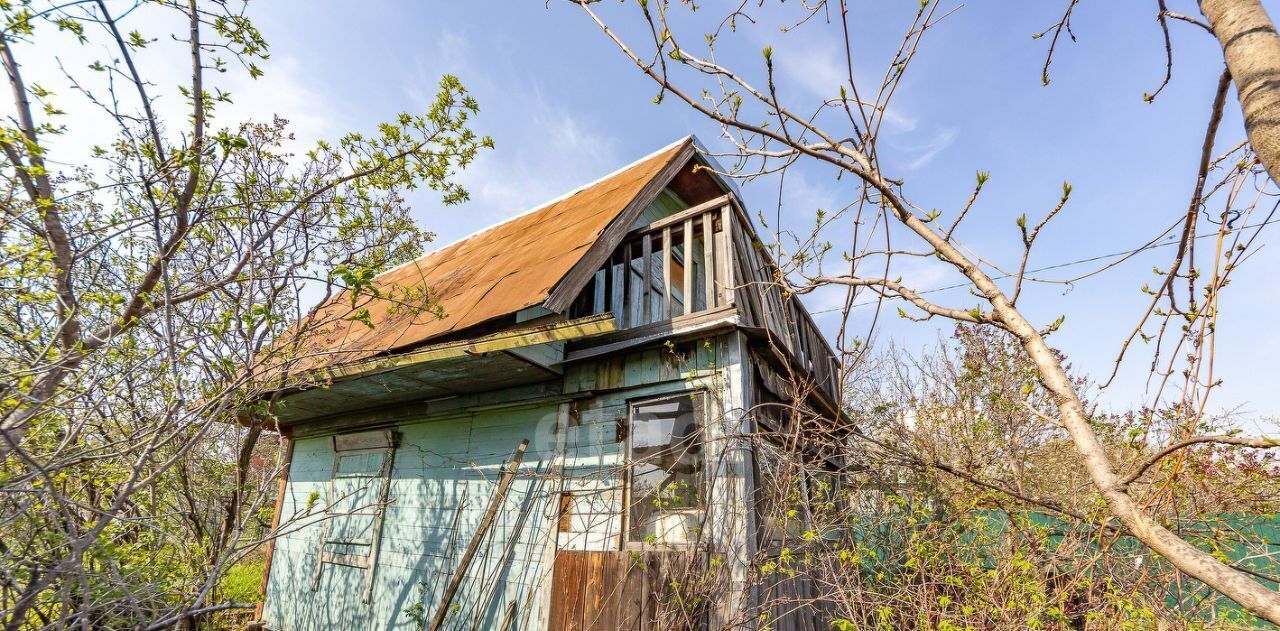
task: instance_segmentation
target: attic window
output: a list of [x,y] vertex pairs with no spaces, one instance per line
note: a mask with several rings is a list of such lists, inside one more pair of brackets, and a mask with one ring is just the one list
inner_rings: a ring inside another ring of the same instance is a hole
[[628,418],[627,451],[629,467],[628,541],[634,543],[686,543],[700,525],[704,504],[704,463],[701,397],[694,393],[633,403]]

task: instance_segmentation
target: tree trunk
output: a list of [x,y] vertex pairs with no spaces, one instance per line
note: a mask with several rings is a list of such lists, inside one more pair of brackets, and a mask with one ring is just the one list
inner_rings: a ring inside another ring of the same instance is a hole
[[1039,332],[1001,296],[992,301],[995,311],[1019,339],[1036,365],[1042,382],[1055,399],[1062,421],[1071,437],[1085,469],[1113,515],[1121,521],[1130,533],[1180,570],[1202,582],[1241,605],[1257,616],[1275,624],[1280,624],[1280,594],[1185,541],[1146,513],[1129,494],[1125,484],[1115,472],[1069,377]]
[[1222,47],[1226,64],[1237,87],[1248,137],[1253,148],[1274,182],[1280,183],[1280,36],[1259,0],[1200,0],[1200,7]]

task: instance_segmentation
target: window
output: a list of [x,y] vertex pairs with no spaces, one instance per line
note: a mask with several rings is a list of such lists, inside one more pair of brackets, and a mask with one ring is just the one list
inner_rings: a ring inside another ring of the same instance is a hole
[[629,470],[628,542],[681,543],[689,542],[700,526],[704,504],[704,462],[702,428],[701,397],[694,395],[682,395],[634,403],[630,408],[627,447]]

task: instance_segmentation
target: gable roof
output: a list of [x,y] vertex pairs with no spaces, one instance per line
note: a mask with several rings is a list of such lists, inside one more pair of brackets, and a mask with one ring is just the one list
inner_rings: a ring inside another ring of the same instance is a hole
[[613,221],[647,195],[656,194],[694,142],[687,137],[573,192],[377,276],[372,283],[385,294],[396,288],[429,288],[435,303],[444,311],[444,318],[416,309],[395,308],[396,301],[375,298],[359,304],[368,310],[371,327],[352,319],[351,295],[343,291],[317,308],[306,320],[322,324],[306,334],[301,346],[304,357],[289,369],[289,373],[349,362],[400,349],[404,349],[544,303],[568,272],[576,267]]

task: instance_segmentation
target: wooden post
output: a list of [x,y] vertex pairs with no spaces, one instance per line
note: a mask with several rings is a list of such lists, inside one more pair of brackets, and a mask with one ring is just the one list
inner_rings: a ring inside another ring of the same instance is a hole
[[655,314],[652,313],[651,300],[653,280],[652,257],[652,233],[647,233],[642,236],[643,276],[642,292],[640,292],[642,320],[641,324],[648,324],[656,319]]
[[711,311],[716,305],[715,272],[715,244],[713,220],[713,213],[709,212],[702,215],[704,260],[704,287],[706,308]]
[[609,276],[610,280],[609,285],[609,299],[610,309],[614,315],[614,319],[619,329],[624,328],[624,313],[625,303],[622,276],[625,272],[624,268],[616,265],[614,262],[617,258],[616,254],[610,256]]
[[591,312],[593,314],[601,313],[608,310],[608,293],[607,288],[608,276],[610,272],[608,267],[598,271],[595,277],[594,288]]
[[449,608],[459,586],[485,535],[492,524],[498,510],[502,504],[512,483],[529,443],[528,439],[523,439],[517,448],[515,453],[503,472],[494,495],[478,528],[459,563],[459,567],[451,579],[442,597],[441,602],[428,628],[429,631],[439,631],[448,614]]
[[684,302],[683,309],[683,314],[688,315],[692,313],[694,300],[693,283],[693,249],[692,245],[693,219],[685,219],[683,226],[683,277],[682,281]]
[[721,257],[720,263],[722,267],[725,296],[725,305],[734,305],[735,281],[733,270],[734,260],[733,226],[734,221],[730,203],[721,208],[722,223],[723,249],[725,256]]
[[622,303],[623,311],[620,328],[626,328],[634,325],[631,317],[630,290],[632,271],[632,243],[627,243],[624,247],[624,252],[622,270],[623,276],[621,284],[622,294]]
[[667,320],[674,316],[672,305],[672,294],[671,289],[672,277],[672,232],[670,226],[663,227],[663,300],[661,309],[662,319]]
[[753,608],[753,585],[750,579],[751,561],[756,553],[756,517],[752,500],[754,496],[752,446],[749,436],[753,428],[750,416],[744,412],[752,406],[751,358],[745,334],[735,332],[721,338],[718,349],[725,353],[721,397],[709,397],[710,412],[714,419],[705,425],[711,450],[706,454],[707,462],[717,464],[708,467],[711,478],[708,499],[711,505],[707,528],[712,549],[723,556],[726,590],[712,607],[710,628],[725,628]]
[[259,592],[261,599],[255,608],[255,620],[261,620],[264,612],[267,591],[275,546],[281,515],[281,508],[285,497],[294,447],[294,442],[291,437],[291,433],[286,429],[280,429],[280,438],[286,443],[284,462],[278,477],[278,486],[270,533],[271,537],[266,544],[265,559]]

